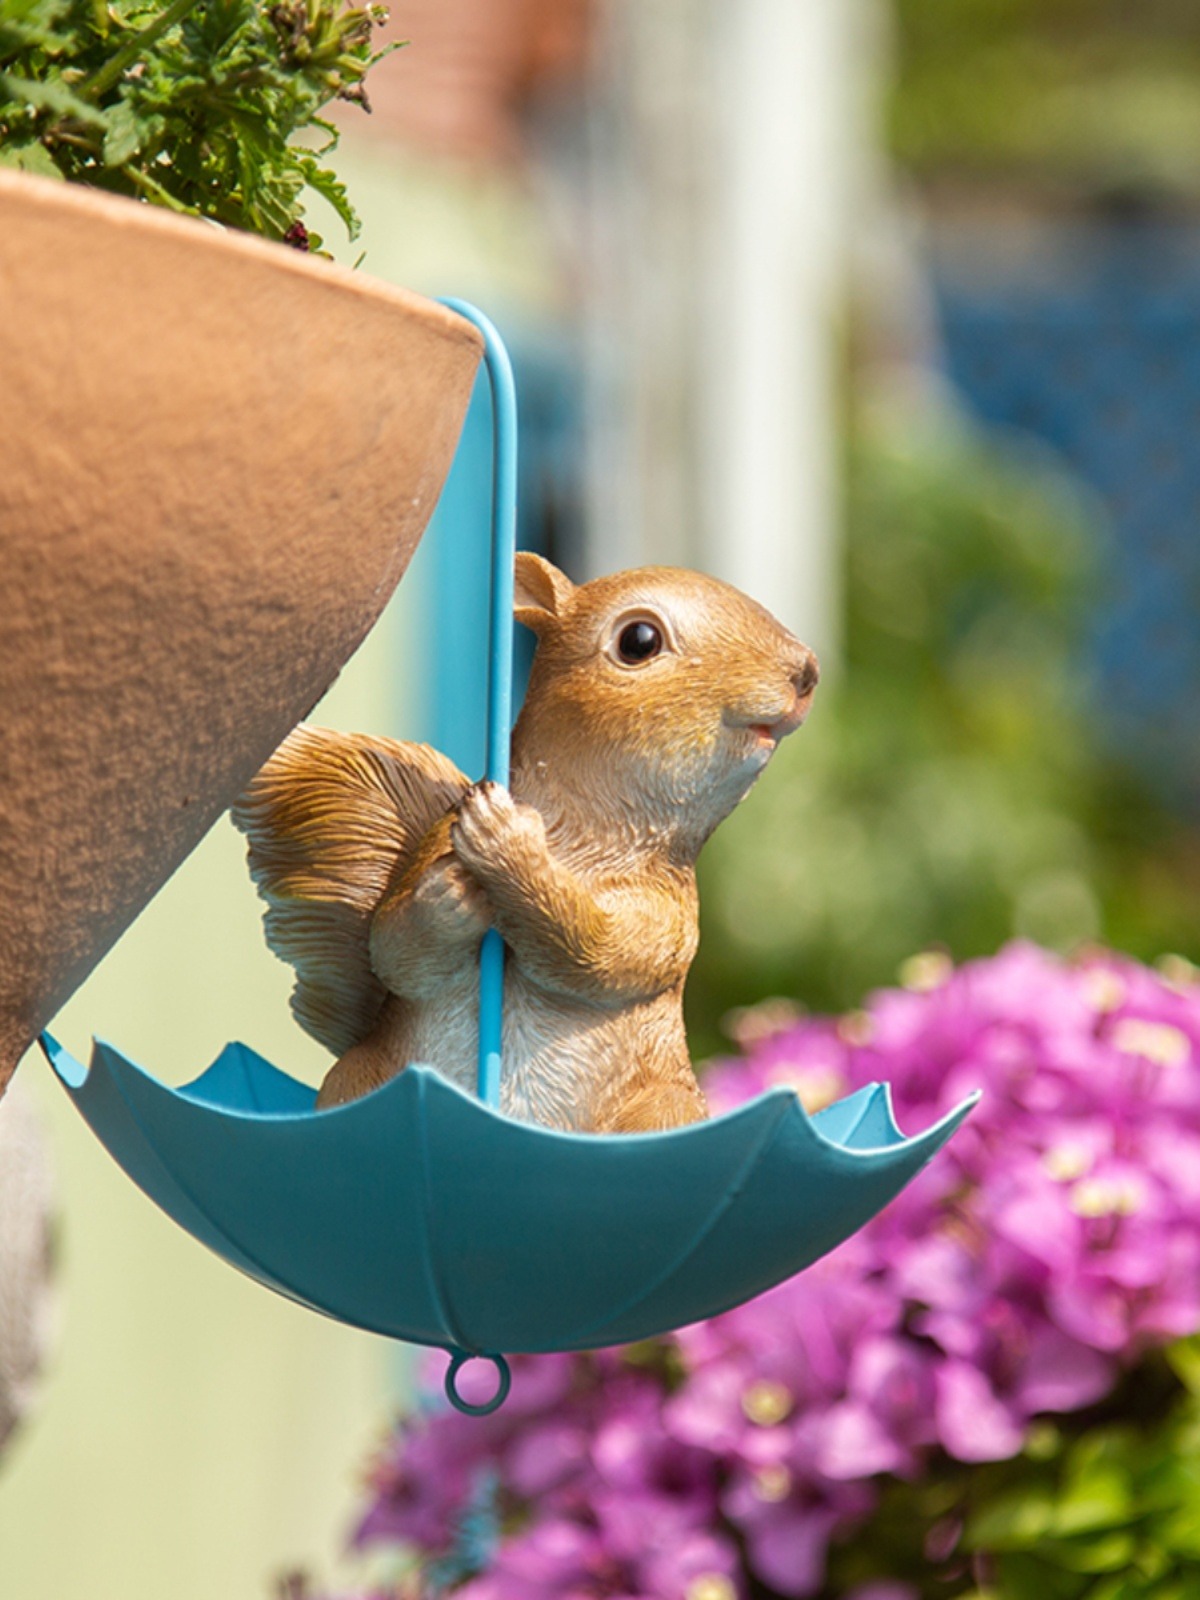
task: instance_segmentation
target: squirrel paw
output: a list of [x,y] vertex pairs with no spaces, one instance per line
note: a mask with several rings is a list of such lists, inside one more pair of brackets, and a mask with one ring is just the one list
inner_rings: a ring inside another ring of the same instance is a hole
[[422,876],[413,888],[411,900],[412,910],[424,926],[427,937],[437,938],[439,932],[449,943],[482,936],[490,924],[490,910],[485,892],[453,857],[444,858]]
[[407,893],[381,906],[372,923],[370,938],[371,963],[375,973],[394,994],[416,998],[432,992],[449,979],[458,976],[464,962],[472,958],[479,941],[492,922],[486,893],[453,857],[446,857],[424,872]]
[[511,875],[522,866],[533,866],[546,857],[545,829],[541,815],[531,807],[516,802],[506,788],[486,779],[472,788],[463,799],[451,831],[451,841],[456,856],[471,873],[485,883],[491,878]]

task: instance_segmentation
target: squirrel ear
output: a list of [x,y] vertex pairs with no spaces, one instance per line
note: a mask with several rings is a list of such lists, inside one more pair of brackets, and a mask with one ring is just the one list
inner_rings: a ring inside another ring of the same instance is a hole
[[518,551],[515,556],[514,579],[514,613],[516,620],[540,635],[552,621],[561,620],[569,606],[575,587],[566,576],[548,561],[532,552]]

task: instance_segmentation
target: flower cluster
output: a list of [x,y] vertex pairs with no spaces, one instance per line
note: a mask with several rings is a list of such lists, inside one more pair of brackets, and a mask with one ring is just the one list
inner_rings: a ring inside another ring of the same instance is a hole
[[[593,1355],[520,1359],[507,1406],[483,1423],[440,1410],[403,1425],[373,1471],[373,1502],[357,1534],[359,1545],[402,1543],[421,1553],[423,1594],[453,1587],[463,1600],[738,1600],[750,1592],[805,1597],[823,1588],[828,1552],[874,1512],[887,1479],[916,1480],[936,1462],[1000,1462],[1020,1452],[1035,1417],[1072,1412],[1101,1400],[1143,1353],[1200,1328],[1200,983],[1182,961],[1155,971],[1101,952],[1068,964],[1024,943],[957,969],[936,955],[909,963],[906,988],[878,993],[865,1011],[839,1020],[798,1020],[752,1040],[741,1058],[714,1067],[705,1083],[716,1111],[778,1084],[792,1085],[810,1110],[874,1080],[890,1081],[899,1124],[909,1132],[928,1126],[976,1086],[985,1098],[951,1143],[883,1214],[820,1264],[749,1304],[651,1345]],[[907,1600],[916,1590],[884,1577],[855,1587],[854,1600]]]

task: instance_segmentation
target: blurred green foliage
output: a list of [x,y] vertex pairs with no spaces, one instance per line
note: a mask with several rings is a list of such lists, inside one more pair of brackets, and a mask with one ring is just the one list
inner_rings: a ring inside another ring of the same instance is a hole
[[943,1457],[936,1469],[915,1482],[890,1481],[871,1524],[871,1538],[833,1546],[826,1595],[843,1594],[885,1572],[890,1580],[910,1583],[921,1600],[952,1596],[962,1600],[1189,1600],[1200,1592],[1200,1342],[1192,1338],[1137,1366],[1114,1395],[1091,1411],[1047,1421],[1032,1429],[1025,1450],[1011,1461],[966,1465]]
[[66,178],[309,248],[321,243],[301,225],[306,185],[327,198],[354,238],[359,223],[341,184],[321,159],[336,143],[336,131],[319,113],[337,98],[366,104],[362,79],[373,62],[371,30],[387,14],[377,5],[352,10],[337,0],[176,0],[167,5],[137,0],[6,0],[0,8],[0,163],[48,177]]
[[893,0],[896,70],[890,113],[892,147],[904,165],[922,175],[1001,173],[1015,179],[1093,189],[1151,188],[1192,195],[1200,189],[1200,15],[1190,0],[946,0]]
[[845,654],[838,677],[828,673],[805,728],[786,742],[750,799],[718,831],[700,859],[702,939],[686,997],[695,1054],[719,1048],[722,1013],[776,993],[825,1011],[857,1006],[870,988],[892,981],[901,962],[926,946],[943,945],[957,960],[992,952],[1015,934],[1064,951],[1098,939],[1146,960],[1200,946],[1200,847],[1195,832],[1164,808],[1104,737],[1103,712],[1078,674],[1105,527],[1099,509],[1028,440],[977,435],[957,413],[922,403],[890,407],[857,427],[847,472]]

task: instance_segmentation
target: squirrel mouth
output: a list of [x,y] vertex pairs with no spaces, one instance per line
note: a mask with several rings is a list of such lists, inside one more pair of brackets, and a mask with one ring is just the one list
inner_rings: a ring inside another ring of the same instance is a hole
[[805,720],[811,707],[815,683],[796,693],[792,704],[787,710],[770,719],[738,721],[733,725],[738,726],[748,735],[752,736],[756,747],[765,751],[773,751],[783,738],[797,730]]
[[799,696],[792,708],[778,719],[770,722],[764,721],[747,724],[747,731],[755,735],[760,745],[774,747],[785,737],[799,728],[804,721],[811,706],[811,694]]

